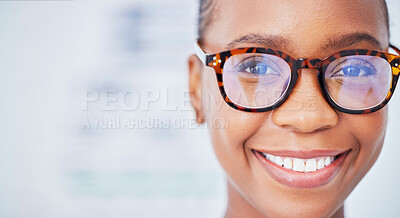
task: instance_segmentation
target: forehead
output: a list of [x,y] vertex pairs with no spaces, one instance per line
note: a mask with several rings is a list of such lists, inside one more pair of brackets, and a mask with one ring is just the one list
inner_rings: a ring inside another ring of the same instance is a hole
[[319,44],[326,43],[327,39],[340,34],[348,34],[354,32],[362,32],[367,33],[377,38],[384,45],[388,44],[388,35],[382,2],[377,0],[303,0],[299,1],[285,0],[217,0],[216,9],[214,19],[205,36],[206,41],[214,46],[223,46],[243,35],[254,33],[273,35],[279,35],[286,39],[294,50],[303,50]]

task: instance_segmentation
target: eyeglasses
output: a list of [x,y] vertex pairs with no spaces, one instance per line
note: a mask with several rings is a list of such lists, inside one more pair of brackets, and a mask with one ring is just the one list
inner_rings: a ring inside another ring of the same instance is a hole
[[[240,111],[255,112],[265,112],[279,107],[288,97],[298,78],[298,70],[303,68],[319,70],[318,81],[324,97],[331,106],[341,112],[352,114],[363,114],[375,112],[384,107],[392,96],[396,86],[400,71],[400,56],[381,51],[360,49],[352,50],[346,50],[322,59],[295,59],[281,51],[267,48],[249,47],[225,51],[215,54],[206,54],[196,41],[195,46],[196,54],[205,65],[211,67],[215,70],[220,92],[226,103],[231,107]],[[396,52],[400,54],[400,49],[390,45]]]

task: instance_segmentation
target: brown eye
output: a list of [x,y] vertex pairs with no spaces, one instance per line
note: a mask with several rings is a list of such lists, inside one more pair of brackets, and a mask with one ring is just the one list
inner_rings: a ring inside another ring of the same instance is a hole
[[250,73],[256,75],[279,75],[279,70],[276,70],[276,64],[270,60],[264,57],[249,57],[251,58],[247,58],[240,63],[235,69],[239,72],[245,72]]
[[258,66],[254,66],[249,68],[249,72],[253,73],[254,74],[265,74],[267,72],[268,68],[267,66],[257,65]]

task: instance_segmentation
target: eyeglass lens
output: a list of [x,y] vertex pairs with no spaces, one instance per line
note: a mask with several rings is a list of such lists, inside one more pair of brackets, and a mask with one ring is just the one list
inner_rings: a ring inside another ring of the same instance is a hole
[[[232,56],[225,62],[223,70],[223,77],[224,89],[227,95],[232,102],[240,106],[251,108],[263,108],[272,106],[285,96],[291,81],[291,69],[288,63],[280,57],[267,54],[246,53]],[[385,98],[390,88],[391,82],[391,66],[387,61],[379,57],[363,55],[353,55],[339,58],[330,63],[326,68],[324,74],[326,89],[332,100],[338,105],[343,108],[357,110],[370,108],[382,102]]]

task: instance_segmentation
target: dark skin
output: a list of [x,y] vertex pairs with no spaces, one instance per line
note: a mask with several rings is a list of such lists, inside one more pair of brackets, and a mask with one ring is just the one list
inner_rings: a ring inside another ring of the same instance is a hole
[[[387,106],[378,112],[362,115],[352,115],[335,111],[323,98],[317,79],[317,71],[312,69],[303,69],[299,71],[299,79],[291,94],[282,106],[272,111],[263,113],[247,113],[230,108],[220,96],[213,68],[205,67],[194,54],[189,59],[189,82],[192,104],[196,112],[198,122],[202,123],[208,119],[229,119],[229,128],[219,128],[209,125],[210,134],[215,153],[227,176],[229,198],[225,217],[233,218],[238,217],[343,217],[343,202],[376,161],[382,148],[387,124]],[[204,34],[203,49],[210,54],[233,48],[252,46],[261,47],[269,47],[283,51],[295,58],[323,58],[340,50],[359,49],[388,50],[388,32],[381,3],[373,0],[310,0],[298,1],[254,0],[250,2],[242,0],[217,0],[215,8],[217,15]],[[351,150],[339,173],[328,184],[312,189],[296,189],[281,184],[272,179],[262,168],[250,149],[282,149],[306,151],[311,150]],[[357,38],[339,43],[341,37],[365,32],[377,41]],[[311,110],[303,105],[310,103],[310,95],[315,106]],[[214,96],[216,103],[209,104],[209,96]],[[242,39],[255,34],[258,38]]]

